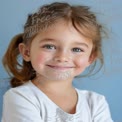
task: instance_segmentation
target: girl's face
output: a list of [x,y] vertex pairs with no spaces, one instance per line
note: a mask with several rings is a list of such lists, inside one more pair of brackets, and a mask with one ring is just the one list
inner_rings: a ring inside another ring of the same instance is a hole
[[37,35],[32,41],[30,48],[30,53],[29,57],[28,57],[31,62],[33,67],[37,73],[38,76],[46,80],[65,80],[72,79],[76,76],[83,72],[87,66],[88,67],[92,62],[94,60],[90,58],[90,56],[92,49],[92,41],[84,37],[73,27],[71,23],[67,23],[64,21],[60,21],[46,30]]

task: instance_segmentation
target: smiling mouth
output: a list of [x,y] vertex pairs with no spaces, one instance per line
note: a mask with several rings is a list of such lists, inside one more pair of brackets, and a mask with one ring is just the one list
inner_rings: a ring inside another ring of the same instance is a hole
[[72,69],[74,67],[68,66],[59,66],[47,65],[49,67],[56,70],[65,70]]

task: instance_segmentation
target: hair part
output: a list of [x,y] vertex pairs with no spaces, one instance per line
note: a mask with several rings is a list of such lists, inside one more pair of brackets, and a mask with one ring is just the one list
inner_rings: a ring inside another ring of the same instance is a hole
[[[24,33],[18,35],[13,38],[8,48],[8,49],[3,58],[3,64],[9,74],[12,74],[13,79],[12,77],[11,83],[12,87],[20,86],[21,85],[29,80],[31,80],[36,77],[34,70],[31,64],[31,62],[27,62],[23,60],[21,64],[20,63],[18,60],[20,53],[18,47],[19,44],[21,43],[30,44],[34,37],[40,32],[46,29],[47,29],[61,19],[62,19],[68,22],[71,22],[75,29],[79,32],[85,37],[91,39],[93,43],[93,47],[92,51],[91,56],[93,55],[99,59],[101,63],[101,68],[103,64],[103,57],[101,47],[102,43],[102,39],[103,27],[102,25],[98,23],[97,19],[94,13],[90,11],[90,8],[86,6],[74,6],[70,5],[67,3],[62,3],[56,2],[51,4],[42,6],[38,11],[34,13],[29,15],[25,24],[24,29]],[[90,70],[90,73],[94,70],[96,62],[95,60],[94,64]]]

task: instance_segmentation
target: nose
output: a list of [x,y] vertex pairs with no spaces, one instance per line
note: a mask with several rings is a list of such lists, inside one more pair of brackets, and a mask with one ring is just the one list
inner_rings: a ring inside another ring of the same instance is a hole
[[59,51],[61,52],[56,53],[54,57],[54,60],[57,62],[68,62],[70,58],[70,54],[69,56],[68,52]]

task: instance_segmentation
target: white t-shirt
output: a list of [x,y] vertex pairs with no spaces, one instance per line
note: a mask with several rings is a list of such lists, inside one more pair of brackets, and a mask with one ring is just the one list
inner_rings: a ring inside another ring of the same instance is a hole
[[23,85],[15,88],[12,88],[5,93],[4,98],[3,107],[3,111],[2,122],[113,122],[110,115],[109,108],[104,96],[98,94],[93,92],[81,90],[76,89],[78,96],[78,100],[76,108],[76,113],[74,114],[70,114],[65,112],[50,99],[39,89],[30,81]]

